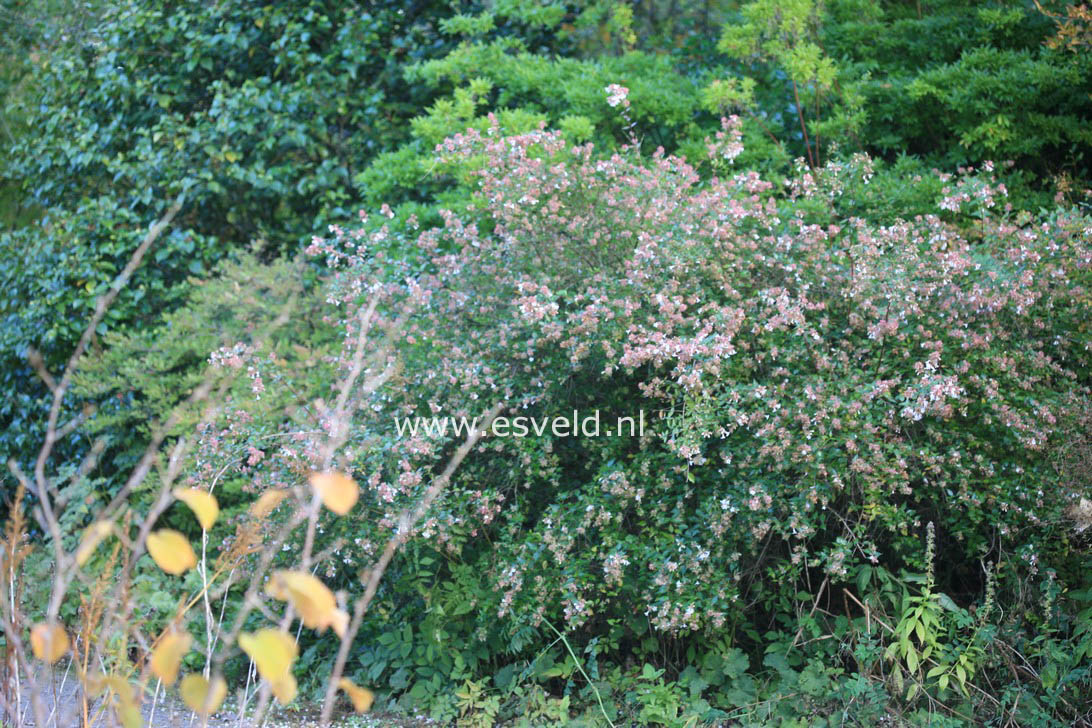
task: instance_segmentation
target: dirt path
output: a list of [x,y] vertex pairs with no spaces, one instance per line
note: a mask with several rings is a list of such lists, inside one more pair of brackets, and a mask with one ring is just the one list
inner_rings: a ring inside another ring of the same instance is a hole
[[[241,718],[233,708],[235,696],[230,696],[220,711],[213,715],[204,723],[177,698],[173,691],[160,689],[159,694],[146,694],[141,706],[145,728],[255,728],[250,718]],[[54,669],[51,680],[43,673],[40,679],[45,688],[40,697],[46,718],[43,728],[81,728],[83,710],[78,681],[70,670]],[[438,725],[431,721],[379,714],[356,715],[342,711],[335,719],[334,728],[421,728]],[[307,706],[288,709],[274,709],[264,722],[263,728],[310,728],[318,726],[318,710]],[[15,720],[11,714],[0,714],[0,725],[5,727],[36,728],[30,688],[24,683],[20,688],[18,710],[22,720]],[[92,728],[119,728],[113,709],[103,707],[101,700],[94,700],[89,709]]]

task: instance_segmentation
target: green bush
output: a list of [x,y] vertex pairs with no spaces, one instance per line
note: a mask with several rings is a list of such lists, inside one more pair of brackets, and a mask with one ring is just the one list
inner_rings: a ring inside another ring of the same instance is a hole
[[306,0],[268,5],[240,0],[209,4],[129,2],[107,8],[91,33],[44,53],[30,82],[41,98],[23,98],[26,125],[34,134],[19,134],[1,172],[6,185],[22,187],[24,208],[38,212],[39,221],[0,234],[0,263],[6,291],[0,300],[2,384],[9,393],[0,410],[0,459],[29,457],[25,447],[41,435],[35,428],[45,391],[25,362],[30,347],[40,350],[49,368],[58,370],[95,303],[160,211],[181,193],[187,200],[173,232],[158,244],[152,259],[111,310],[102,330],[124,331],[144,327],[185,298],[189,276],[207,276],[230,251],[262,239],[266,257],[294,250],[314,232],[356,212],[350,180],[372,157],[406,139],[405,120],[424,104],[430,91],[401,79],[402,66],[442,53],[448,44],[435,22],[449,12],[446,3],[420,3],[407,12],[403,2],[370,3],[366,12],[353,5]]
[[[450,445],[450,433],[400,428],[393,418],[470,417],[498,398],[509,402],[508,416],[555,417],[598,410],[609,427],[617,416],[647,414],[644,436],[496,436],[468,462],[390,574],[351,670],[403,707],[428,706],[440,718],[518,714],[535,684],[570,698],[587,721],[606,714],[656,725],[739,719],[751,726],[825,718],[837,725],[899,715],[911,724],[1003,715],[1002,692],[1025,694],[1023,707],[1005,703],[1037,725],[1066,725],[1092,691],[1089,628],[1082,595],[1088,562],[1068,512],[1088,490],[1056,469],[1071,419],[1089,406],[1090,220],[1072,209],[1033,215],[1005,211],[1005,188],[989,169],[912,181],[911,207],[932,196],[931,214],[871,222],[873,164],[864,156],[799,171],[782,186],[730,167],[742,153],[737,120],[709,145],[720,180],[704,184],[691,166],[672,156],[597,155],[545,130],[506,137],[498,127],[445,140],[438,163],[479,180],[473,213],[444,213],[444,227],[415,233],[410,226],[373,224],[312,245],[335,269],[330,298],[356,302],[377,273],[389,279],[391,302],[413,299],[420,306],[401,336],[400,392],[375,397],[368,408],[392,419],[361,423],[350,443],[370,508],[367,520],[340,523],[325,533],[348,565],[374,554],[403,504],[413,501]],[[1009,673],[1018,652],[1055,676],[1047,685]],[[350,586],[352,570],[332,565],[324,577]],[[1054,653],[1061,639],[1076,640],[1077,655]],[[415,617],[392,627],[387,616]]]

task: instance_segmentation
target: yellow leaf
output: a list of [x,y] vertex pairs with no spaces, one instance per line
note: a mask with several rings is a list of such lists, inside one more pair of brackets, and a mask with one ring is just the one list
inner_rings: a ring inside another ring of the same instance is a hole
[[318,493],[324,505],[333,512],[339,515],[346,515],[356,502],[359,494],[359,488],[353,480],[344,474],[333,472],[327,473],[313,473],[310,478],[310,483]]
[[[266,628],[253,633],[240,633],[238,640],[239,645],[254,662],[260,675],[274,687],[291,677],[291,666],[298,653],[298,648],[292,637],[285,632],[272,628]],[[287,683],[280,685],[283,693],[287,693]]]
[[349,615],[344,611],[340,609],[336,609],[331,616],[330,626],[339,637],[344,637],[349,624]]
[[337,685],[341,689],[348,695],[356,711],[360,713],[364,713],[369,711],[374,701],[374,693],[368,689],[357,686],[350,679],[342,677]]
[[138,706],[133,701],[120,700],[115,709],[119,722],[123,728],[144,728],[145,723],[141,712]]
[[111,533],[113,527],[111,522],[107,521],[96,521],[84,531],[83,536],[75,554],[75,559],[78,566],[83,566],[88,560],[102,540]]
[[209,493],[203,490],[195,488],[177,489],[172,493],[177,499],[185,503],[195,515],[203,530],[210,531],[219,514],[219,507],[216,499]]
[[179,532],[169,529],[162,529],[149,534],[147,541],[147,550],[158,566],[167,573],[178,576],[197,565],[197,558],[187,539]]
[[251,506],[250,511],[252,515],[258,518],[263,518],[277,508],[280,504],[288,495],[288,491],[283,489],[273,489],[265,492]]
[[266,593],[279,600],[291,602],[305,626],[321,631],[331,626],[339,637],[343,636],[348,623],[348,615],[337,607],[334,594],[317,578],[305,572],[279,570],[273,574],[266,588]]
[[290,673],[283,676],[279,679],[270,683],[273,694],[282,705],[286,705],[292,701],[297,693],[297,683],[294,677]]
[[184,677],[180,684],[179,691],[183,701],[190,709],[199,714],[212,713],[216,712],[219,708],[227,694],[227,686],[225,680],[221,677],[216,677],[210,682],[200,674],[191,674]]
[[109,691],[113,692],[121,703],[133,703],[135,699],[134,688],[123,676],[116,675],[100,675],[90,676],[85,683],[88,691],[92,696],[97,697]]
[[189,633],[172,630],[163,636],[154,650],[150,660],[150,666],[153,674],[162,680],[166,685],[172,685],[177,679],[180,663],[185,654],[189,651],[193,639]]
[[90,695],[95,697],[112,692],[116,699],[112,701],[113,709],[121,728],[142,728],[144,723],[142,714],[136,701],[137,692],[125,677],[116,674],[110,675],[88,675],[84,680],[85,687]]
[[62,626],[56,623],[38,623],[31,629],[30,637],[33,654],[39,659],[50,664],[57,662],[69,649],[69,639]]

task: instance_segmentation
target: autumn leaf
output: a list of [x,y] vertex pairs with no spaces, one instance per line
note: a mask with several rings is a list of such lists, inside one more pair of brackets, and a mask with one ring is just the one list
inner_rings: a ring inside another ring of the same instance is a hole
[[189,633],[172,630],[164,635],[153,651],[150,663],[152,673],[166,684],[171,685],[176,681],[181,661],[184,656],[189,650],[193,640]]
[[292,701],[296,695],[298,690],[297,681],[290,673],[283,676],[279,679],[270,683],[273,694],[282,705],[286,705]]
[[265,628],[253,633],[240,633],[239,638],[239,645],[255,663],[261,676],[272,682],[288,673],[298,653],[297,645],[289,634],[279,629]]
[[329,625],[337,635],[340,638],[344,636],[349,624],[349,617],[348,613],[340,609],[336,609],[331,613]]
[[197,558],[187,539],[179,532],[169,529],[162,529],[149,534],[147,541],[147,550],[158,566],[167,573],[178,576],[197,565]]
[[271,513],[288,495],[288,491],[284,489],[273,489],[265,492],[251,505],[250,510],[251,514],[257,518],[263,518]]
[[119,723],[124,728],[143,728],[145,724],[141,711],[134,701],[130,700],[119,700],[115,708]]
[[333,512],[339,515],[346,515],[357,501],[359,494],[359,487],[353,480],[344,474],[333,472],[326,473],[313,473],[310,478],[310,483],[319,495],[324,505]]
[[216,499],[209,493],[196,487],[186,489],[177,489],[172,492],[175,498],[183,502],[189,507],[196,517],[203,530],[210,531],[219,514],[219,507]]
[[221,677],[216,677],[210,682],[200,674],[191,674],[184,677],[180,684],[179,690],[182,700],[190,709],[199,714],[214,713],[219,708],[227,694],[227,686],[225,680]]
[[142,728],[144,723],[142,714],[136,701],[137,693],[133,685],[124,677],[118,674],[106,675],[89,675],[85,680],[85,687],[90,695],[95,697],[112,692],[115,697],[112,701],[114,713],[121,728]]
[[290,702],[296,693],[296,683],[291,673],[291,667],[298,654],[298,647],[290,635],[278,629],[266,628],[253,633],[240,633],[238,640],[239,645],[255,664],[261,677],[270,683],[278,700],[283,704]]
[[290,602],[299,614],[305,626],[321,631],[331,626],[339,637],[343,636],[348,624],[348,614],[338,608],[333,592],[317,578],[305,572],[281,570],[274,572],[266,588],[267,594],[277,599]]
[[69,639],[62,626],[56,623],[37,623],[31,630],[30,637],[33,654],[39,659],[50,664],[54,663],[66,653],[69,647]]
[[86,688],[92,696],[97,697],[111,690],[121,702],[130,702],[134,701],[133,688],[125,678],[117,674],[109,675],[99,675],[89,676],[86,681]]
[[107,521],[96,521],[85,530],[80,543],[75,553],[75,558],[77,565],[82,567],[89,559],[99,544],[112,532],[113,526],[111,522]]
[[355,685],[350,679],[342,677],[337,685],[341,689],[348,695],[356,711],[360,713],[364,713],[369,711],[374,701],[374,693],[370,690]]

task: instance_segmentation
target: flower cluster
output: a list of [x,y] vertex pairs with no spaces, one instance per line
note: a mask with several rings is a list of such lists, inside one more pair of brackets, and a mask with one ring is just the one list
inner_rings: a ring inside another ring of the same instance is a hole
[[623,86],[616,84],[610,84],[604,89],[607,96],[607,102],[610,107],[617,107],[620,105],[624,107],[628,107],[629,103],[628,99],[629,89]]

